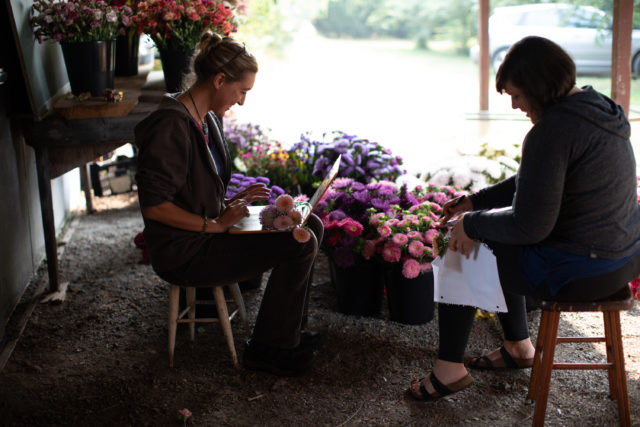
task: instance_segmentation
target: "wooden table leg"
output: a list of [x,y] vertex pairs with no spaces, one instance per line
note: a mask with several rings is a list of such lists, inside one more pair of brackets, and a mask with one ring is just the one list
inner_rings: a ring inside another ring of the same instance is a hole
[[49,281],[49,287],[51,292],[55,292],[59,291],[58,265],[57,252],[57,241],[55,231],[55,227],[51,187],[47,148],[40,147],[36,147],[35,152],[38,182],[45,244]]
[[93,200],[92,196],[91,183],[88,169],[89,165],[85,164],[79,167],[81,186],[85,196],[86,206],[86,211],[90,214],[95,212],[95,209],[93,205]]

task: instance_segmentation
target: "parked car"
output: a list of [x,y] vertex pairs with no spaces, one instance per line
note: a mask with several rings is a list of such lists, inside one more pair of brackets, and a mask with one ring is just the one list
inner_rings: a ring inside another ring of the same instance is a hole
[[[605,74],[611,72],[611,50],[612,42],[611,21],[602,10],[589,6],[579,6],[567,4],[548,3],[544,4],[531,4],[518,6],[496,7],[489,19],[489,49],[492,68],[497,71],[511,45],[525,36],[534,35],[549,38],[564,48],[572,56],[579,74]],[[640,30],[632,30],[632,69],[635,76],[640,75]],[[476,45],[469,50],[472,57],[477,63],[480,48]]]

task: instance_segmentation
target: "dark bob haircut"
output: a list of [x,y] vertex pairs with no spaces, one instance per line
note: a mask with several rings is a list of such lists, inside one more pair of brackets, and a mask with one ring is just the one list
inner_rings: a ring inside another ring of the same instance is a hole
[[505,85],[509,83],[522,91],[534,108],[542,112],[568,94],[576,83],[576,74],[575,65],[571,57],[557,44],[545,38],[533,36],[529,36],[522,39],[513,45],[508,52],[496,75],[496,90],[501,93],[505,93]]

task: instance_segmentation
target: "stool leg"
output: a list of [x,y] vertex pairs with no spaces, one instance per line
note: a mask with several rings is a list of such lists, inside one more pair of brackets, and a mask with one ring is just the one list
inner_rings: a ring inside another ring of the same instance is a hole
[[554,361],[555,348],[560,317],[560,312],[548,312],[549,317],[548,324],[545,326],[547,330],[544,333],[543,351],[542,356],[540,376],[535,385],[537,389],[535,406],[533,420],[533,426],[538,427],[543,427],[547,404],[550,382]]
[[189,308],[188,317],[191,322],[189,322],[189,336],[191,341],[194,341],[195,337],[195,324],[194,319],[195,321],[196,303],[196,289],[193,287],[186,287],[186,303]]
[[213,290],[215,300],[219,319],[227,344],[232,356],[233,363],[235,367],[239,366],[229,318],[227,307],[222,286],[216,286]]
[[622,426],[631,426],[630,406],[629,402],[625,368],[624,361],[624,354],[620,321],[620,315],[619,311],[613,311],[604,313],[609,319],[611,335],[611,341],[613,345],[613,351],[614,375],[616,383],[617,398],[620,424]]
[[177,323],[178,314],[179,306],[179,293],[180,289],[179,286],[172,285],[170,290],[169,299],[168,333],[168,340],[169,362],[170,367],[173,367],[174,352],[175,346]]
[[607,312],[603,311],[604,331],[606,351],[607,362],[611,364],[607,371],[609,383],[609,390],[611,399],[616,400],[618,396],[618,386],[616,372],[615,350],[613,341],[616,335],[615,334],[614,326],[612,323],[611,312]]
[[539,380],[541,361],[541,357],[543,353],[544,347],[543,345],[548,326],[548,312],[543,310],[541,314],[540,322],[538,330],[538,335],[536,339],[534,361],[532,368],[530,381],[527,398],[530,402],[536,400],[536,392],[538,388],[537,384]]
[[245,306],[241,292],[238,283],[234,283],[229,285],[227,285],[235,302],[238,309],[239,314],[246,328],[248,328],[248,319]]

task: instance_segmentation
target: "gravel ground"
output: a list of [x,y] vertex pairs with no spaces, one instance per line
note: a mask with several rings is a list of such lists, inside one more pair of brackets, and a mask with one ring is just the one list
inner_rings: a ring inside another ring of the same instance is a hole
[[[168,288],[141,259],[132,239],[143,226],[134,192],[95,200],[99,212],[91,215],[80,214],[70,225],[60,264],[62,280],[70,282],[67,298],[63,304],[37,304],[10,358],[0,375],[0,424],[8,426],[179,425],[178,410],[188,408],[193,414],[191,425],[454,425],[461,424],[498,426],[530,424],[534,407],[525,403],[530,371],[496,372],[471,372],[476,381],[468,389],[435,403],[426,404],[409,400],[404,393],[412,377],[422,376],[432,365],[437,350],[437,318],[425,325],[409,326],[389,321],[386,306],[377,318],[349,316],[335,312],[336,304],[325,257],[321,255],[316,263],[312,291],[310,328],[326,332],[327,341],[309,372],[299,377],[282,379],[265,373],[234,369],[219,326],[215,324],[198,328],[195,344],[189,342],[186,327],[179,328],[174,368],[168,368],[167,335]],[[617,405],[609,399],[605,372],[563,371],[553,374],[546,421],[549,426],[617,425]],[[633,425],[640,425],[640,311],[637,307],[621,315]],[[479,319],[475,323],[467,353],[471,357],[500,345],[500,327],[490,319]],[[564,315],[560,330],[565,334],[592,334],[601,332],[601,315]],[[576,361],[602,359],[604,350],[600,344],[559,345],[556,360]],[[46,280],[41,270],[8,323],[7,335],[10,340],[18,335],[17,320],[36,296],[36,288]],[[250,321],[255,318],[263,289],[245,292]],[[250,331],[237,322],[232,324],[239,354]],[[531,311],[528,324],[535,338],[540,313]]]

